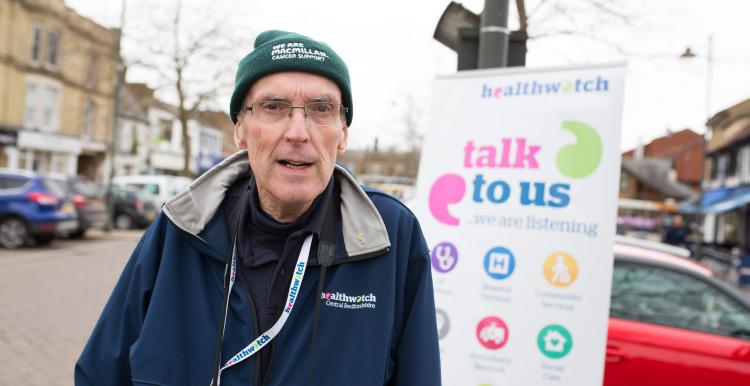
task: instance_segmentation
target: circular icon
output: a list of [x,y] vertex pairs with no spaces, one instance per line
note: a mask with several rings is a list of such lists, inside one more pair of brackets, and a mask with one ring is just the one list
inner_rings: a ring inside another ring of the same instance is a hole
[[492,278],[498,280],[502,280],[507,278],[512,275],[515,267],[515,259],[511,251],[504,247],[497,246],[489,250],[485,256],[484,261],[484,268],[486,273]]
[[557,287],[566,287],[574,283],[578,276],[579,270],[577,262],[570,254],[563,252],[555,252],[546,259],[543,265],[543,272],[546,280],[551,284]]
[[444,273],[448,272],[454,269],[457,263],[458,257],[457,249],[451,242],[443,242],[436,245],[431,252],[431,263],[434,269],[439,272]]
[[488,316],[481,320],[477,326],[476,331],[476,335],[481,345],[488,349],[495,350],[502,348],[507,343],[509,336],[509,331],[505,322],[498,317],[492,316]]
[[436,319],[439,339],[443,339],[448,333],[450,328],[450,322],[447,313],[441,309],[436,309]]
[[555,324],[544,327],[539,333],[537,341],[540,351],[549,358],[554,359],[558,359],[564,357],[571,351],[573,344],[573,340],[571,335],[566,328]]

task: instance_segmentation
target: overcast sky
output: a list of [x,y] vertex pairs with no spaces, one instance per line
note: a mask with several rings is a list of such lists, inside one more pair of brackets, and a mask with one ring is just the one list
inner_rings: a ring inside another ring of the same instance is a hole
[[[750,0],[672,0],[650,1],[642,0],[616,1],[626,7],[622,10],[635,18],[628,24],[613,22],[585,6],[586,0],[567,0],[561,3],[576,10],[570,15],[561,14],[548,6],[537,13],[536,27],[574,28],[595,35],[597,39],[574,36],[550,36],[529,41],[526,67],[552,67],[628,60],[623,124],[622,149],[628,149],[673,130],[689,128],[702,133],[706,117],[706,89],[708,70],[708,37],[713,36],[713,56],[710,113],[714,113],[750,97]],[[217,11],[227,15],[227,24],[247,45],[238,47],[234,60],[248,52],[255,36],[266,29],[292,30],[329,43],[344,59],[350,67],[355,105],[354,121],[350,133],[351,147],[358,148],[371,145],[376,136],[382,146],[398,146],[403,140],[407,105],[413,107],[420,131],[429,133],[428,120],[432,81],[437,75],[455,72],[456,54],[432,38],[436,23],[450,1],[432,0],[354,2],[341,0],[296,1],[284,0],[257,2],[233,0],[217,0],[225,9]],[[67,4],[80,13],[108,26],[119,26],[120,1],[66,0]],[[126,30],[149,12],[148,0],[128,0]],[[198,20],[204,16],[197,0],[184,0],[186,11]],[[461,3],[476,14],[482,11],[484,0],[468,0]],[[511,1],[510,27],[518,26],[515,2]],[[698,57],[688,60],[678,57],[689,45]],[[133,74],[129,81],[155,81],[142,74]],[[527,10],[532,11],[540,0],[527,0]],[[228,95],[216,102],[218,106],[228,106]],[[125,45],[126,54],[134,49]]]

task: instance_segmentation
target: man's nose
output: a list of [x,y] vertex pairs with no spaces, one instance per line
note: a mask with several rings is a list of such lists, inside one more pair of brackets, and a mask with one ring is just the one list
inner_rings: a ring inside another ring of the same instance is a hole
[[307,121],[304,108],[300,107],[292,107],[290,111],[289,124],[284,137],[289,141],[294,142],[305,142],[309,140],[309,133],[307,127]]

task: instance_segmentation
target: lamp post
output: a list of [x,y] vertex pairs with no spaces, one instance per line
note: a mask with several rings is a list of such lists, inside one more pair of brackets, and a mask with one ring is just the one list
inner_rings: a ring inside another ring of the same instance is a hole
[[[705,113],[706,120],[705,123],[705,130],[703,136],[703,150],[702,148],[703,158],[700,168],[699,196],[697,213],[702,224],[699,228],[699,239],[697,251],[699,257],[700,257],[705,235],[705,214],[703,211],[702,203],[705,190],[705,170],[707,145],[708,141],[707,138],[711,135],[708,123],[711,117],[710,113],[711,105],[712,83],[713,49],[713,35],[709,35],[708,40],[706,56],[707,63],[706,72]],[[698,56],[687,46],[685,50],[679,57],[683,59],[692,59]]]

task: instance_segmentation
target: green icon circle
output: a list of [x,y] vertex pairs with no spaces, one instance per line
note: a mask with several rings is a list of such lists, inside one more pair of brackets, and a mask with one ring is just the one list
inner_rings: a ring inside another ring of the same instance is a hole
[[573,344],[573,340],[571,335],[567,329],[559,325],[552,324],[545,327],[539,332],[537,341],[540,351],[546,356],[552,359],[558,359],[564,357],[571,351]]

